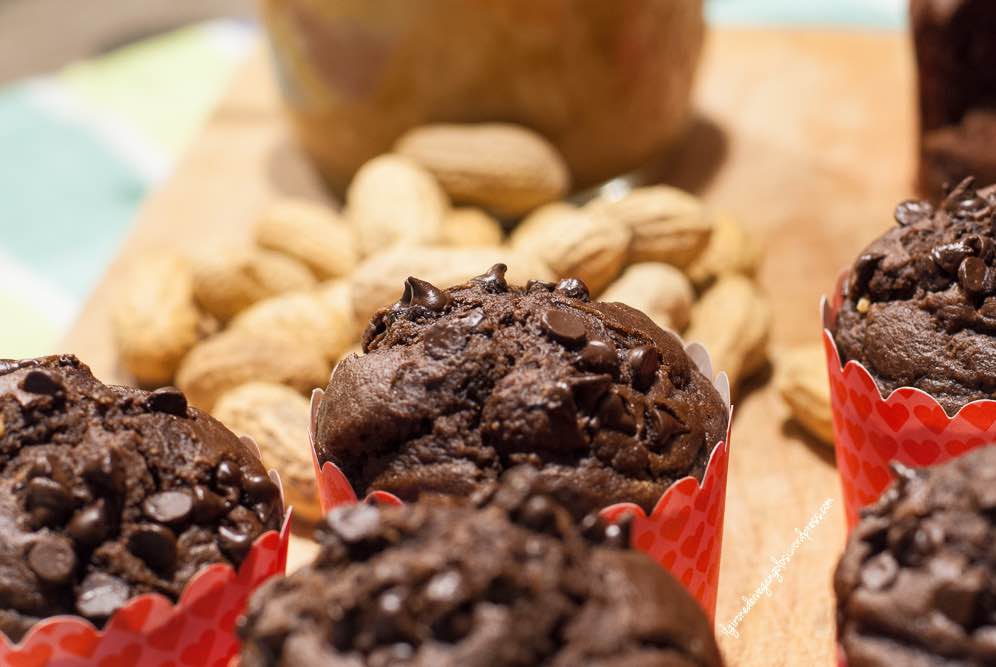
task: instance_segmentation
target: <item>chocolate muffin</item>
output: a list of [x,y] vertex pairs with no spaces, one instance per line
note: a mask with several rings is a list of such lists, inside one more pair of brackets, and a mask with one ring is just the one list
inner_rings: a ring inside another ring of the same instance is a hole
[[465,496],[495,481],[506,468],[525,463],[539,469],[543,485],[579,517],[616,502],[631,501],[650,511],[670,483],[689,474],[701,479],[712,448],[725,437],[729,412],[714,387],[687,356],[679,340],[641,313],[619,303],[591,303],[585,284],[572,278],[556,284],[534,281],[523,288],[507,285],[502,264],[465,284],[444,291],[416,278],[408,278],[400,301],[376,314],[363,336],[364,355],[347,357],[334,371],[317,418],[316,447],[320,461],[338,464],[360,497],[372,490],[386,490],[409,502],[426,492]]
[[80,615],[99,626],[130,597],[154,591],[175,601],[190,578],[205,565],[216,563],[240,564],[257,536],[280,525],[283,513],[279,491],[250,447],[211,417],[187,405],[184,395],[171,387],[151,392],[102,384],[73,356],[65,355],[22,361],[0,360],[0,631],[18,641],[35,622],[54,615]]
[[950,415],[972,400],[996,397],[996,251],[993,226],[996,221],[996,187],[977,191],[969,178],[954,189],[936,209],[924,201],[905,201],[895,209],[896,225],[862,252],[847,277],[843,305],[831,328],[843,362],[854,359],[868,368],[884,395],[901,386],[917,387],[934,396]]
[[996,664],[996,513],[996,447],[989,445],[934,468],[913,470],[897,466],[897,480],[874,505],[864,509],[833,577],[837,600],[838,637],[850,667],[891,667],[898,665],[930,667],[979,667]]
[[397,508],[360,504],[336,508],[327,517],[319,536],[321,549],[315,562],[284,579],[271,580],[252,597],[246,617],[238,624],[243,641],[241,667],[285,667],[422,665],[436,667],[577,667],[713,667],[723,664],[709,623],[701,609],[676,580],[641,552],[629,550],[626,527],[604,525],[594,518],[584,522],[584,536],[567,511],[539,491],[538,473],[529,467],[510,471],[494,494],[481,492],[470,506],[437,497]]
[[996,5],[990,0],[911,0],[910,9],[919,80],[921,140],[920,187],[933,197],[941,196],[946,183],[952,185],[972,174],[986,182],[996,181],[996,38]]

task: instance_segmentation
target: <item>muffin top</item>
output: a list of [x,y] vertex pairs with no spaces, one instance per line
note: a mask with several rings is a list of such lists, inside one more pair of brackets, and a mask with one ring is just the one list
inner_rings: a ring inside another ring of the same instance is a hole
[[854,360],[863,364],[878,382],[884,394],[903,386],[917,387],[934,396],[950,415],[972,400],[996,397],[996,246],[993,227],[996,216],[996,187],[976,191],[970,179],[965,179],[935,208],[925,201],[904,201],[894,213],[897,225],[867,247],[857,259],[846,281],[843,306],[831,328],[843,362]]
[[861,521],[854,530],[835,573],[834,585],[837,597],[838,634],[850,667],[883,667],[887,665],[959,666],[972,667],[996,664],[996,530],[993,523],[996,506],[996,446],[983,447],[935,468],[915,470],[897,468],[898,478],[876,504],[864,510]]
[[660,329],[641,313],[619,303],[590,303],[586,286],[573,278],[556,284],[533,281],[523,288],[507,285],[502,264],[465,284],[444,291],[416,278],[408,278],[401,301],[377,313],[364,334],[364,355],[345,358],[333,373],[317,417],[316,444],[319,460],[337,463],[359,495],[384,489],[409,502],[425,491],[463,496],[495,481],[506,468],[527,463],[540,471],[543,485],[579,517],[619,501],[632,501],[650,511],[665,489],[674,481],[689,474],[701,479],[712,448],[725,437],[729,412],[715,388],[687,356],[678,338]]
[[626,526],[606,526],[593,518],[585,521],[583,534],[568,512],[537,490],[538,472],[525,466],[508,472],[498,490],[479,493],[469,505],[438,496],[410,505],[386,508],[362,503],[332,510],[318,535],[322,547],[316,561],[286,578],[271,580],[252,597],[246,617],[240,623],[243,667],[292,667],[401,665],[443,667],[590,667],[719,667],[722,663],[709,622],[698,605],[674,578],[642,552],[629,550]]
[[252,449],[210,416],[190,407],[182,393],[171,388],[150,392],[102,384],[73,356],[65,355],[22,361],[0,361],[0,547],[0,630],[16,641],[38,620],[60,614],[76,614],[100,625],[131,596],[154,591],[176,600],[187,582],[201,567],[213,563],[240,564],[255,538],[267,530],[279,528],[283,512],[278,491]]

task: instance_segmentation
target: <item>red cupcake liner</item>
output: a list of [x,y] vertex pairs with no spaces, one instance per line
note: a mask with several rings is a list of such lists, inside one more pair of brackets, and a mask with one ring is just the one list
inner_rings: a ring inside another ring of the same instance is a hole
[[[667,488],[648,517],[639,505],[631,503],[618,503],[601,510],[600,515],[608,521],[617,522],[627,515],[633,515],[632,546],[648,554],[679,580],[698,601],[712,620],[715,613],[722,545],[730,440],[729,429],[724,440],[716,444],[712,451],[701,483],[691,476],[680,479]],[[332,462],[319,463],[315,446],[315,434],[318,408],[325,392],[317,388],[312,394],[310,440],[321,508],[324,513],[339,505],[358,502],[357,495],[341,470]],[[686,351],[706,377],[713,378],[712,364],[708,354],[700,344],[693,343],[686,346]],[[721,373],[712,381],[730,412],[730,425],[733,417],[728,379],[725,373]],[[372,491],[364,500],[399,506],[403,502],[392,494],[382,491]]]
[[951,418],[934,397],[918,388],[901,387],[884,397],[871,374],[863,365],[852,360],[843,365],[830,329],[841,306],[842,291],[838,289],[833,303],[824,298],[821,305],[824,326],[823,339],[831,390],[831,402],[838,470],[841,479],[848,531],[857,523],[860,509],[876,501],[894,478],[888,464],[895,461],[909,467],[922,467],[941,464],[977,447],[996,441],[996,401],[988,399],[974,401],[965,405]]
[[[189,581],[176,604],[160,594],[146,594],[134,597],[113,614],[102,630],[78,616],[56,616],[36,623],[19,643],[13,644],[0,632],[0,667],[225,667],[238,652],[239,643],[235,633],[235,622],[244,610],[249,597],[269,577],[285,573],[290,532],[292,510],[288,508],[280,531],[268,531],[257,538],[238,570],[227,564],[213,564],[202,569]],[[270,470],[271,477],[284,494],[277,473]]]

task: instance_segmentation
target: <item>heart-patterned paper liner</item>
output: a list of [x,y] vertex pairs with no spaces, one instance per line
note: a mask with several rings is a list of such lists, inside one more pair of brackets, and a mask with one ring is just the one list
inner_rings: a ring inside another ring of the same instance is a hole
[[874,502],[894,479],[888,463],[895,461],[910,467],[923,467],[941,464],[977,447],[996,441],[996,401],[988,399],[973,401],[963,406],[953,417],[949,417],[936,399],[920,389],[909,387],[898,388],[887,397],[883,396],[872,375],[861,363],[851,360],[843,366],[831,329],[842,300],[837,295],[831,304],[825,297],[821,304],[824,329],[823,340],[831,392],[831,404],[838,472],[841,480],[848,531],[858,522],[860,509]]
[[[711,453],[702,482],[690,476],[678,480],[665,490],[649,517],[638,504],[620,503],[602,509],[600,515],[608,521],[617,521],[628,515],[633,515],[632,542],[634,547],[647,553],[680,581],[699,602],[712,621],[715,613],[722,545],[730,440],[729,428],[725,440],[716,444]],[[317,414],[324,392],[317,388],[312,394],[309,436],[321,508],[323,513],[339,505],[358,502],[357,495],[341,470],[331,461],[319,464],[315,440]],[[700,344],[692,343],[684,348],[706,378],[713,378],[712,364],[708,354]],[[725,373],[719,373],[712,381],[728,409],[730,426],[733,418],[728,380]],[[399,505],[403,502],[391,493],[377,490],[368,494],[365,500],[384,504]]]
[[[58,616],[43,620],[34,625],[19,643],[13,644],[0,632],[0,667],[225,667],[238,651],[239,643],[235,634],[235,622],[244,610],[249,597],[269,577],[285,573],[293,509],[288,508],[280,531],[269,531],[257,537],[237,572],[229,564],[219,563],[205,567],[191,578],[175,604],[160,594],[144,594],[133,598],[111,616],[102,630],[79,616]],[[268,472],[277,485],[283,500],[283,489],[276,471]]]

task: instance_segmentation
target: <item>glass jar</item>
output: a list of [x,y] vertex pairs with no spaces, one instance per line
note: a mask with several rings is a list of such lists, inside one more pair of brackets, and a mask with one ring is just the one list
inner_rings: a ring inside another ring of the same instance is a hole
[[559,148],[571,169],[575,188],[590,185],[635,168],[662,151],[680,133],[689,115],[691,89],[705,31],[701,0],[261,0],[276,70],[297,134],[330,185],[341,193],[361,163],[387,150],[407,128],[431,122],[507,121],[523,124],[541,132]]

